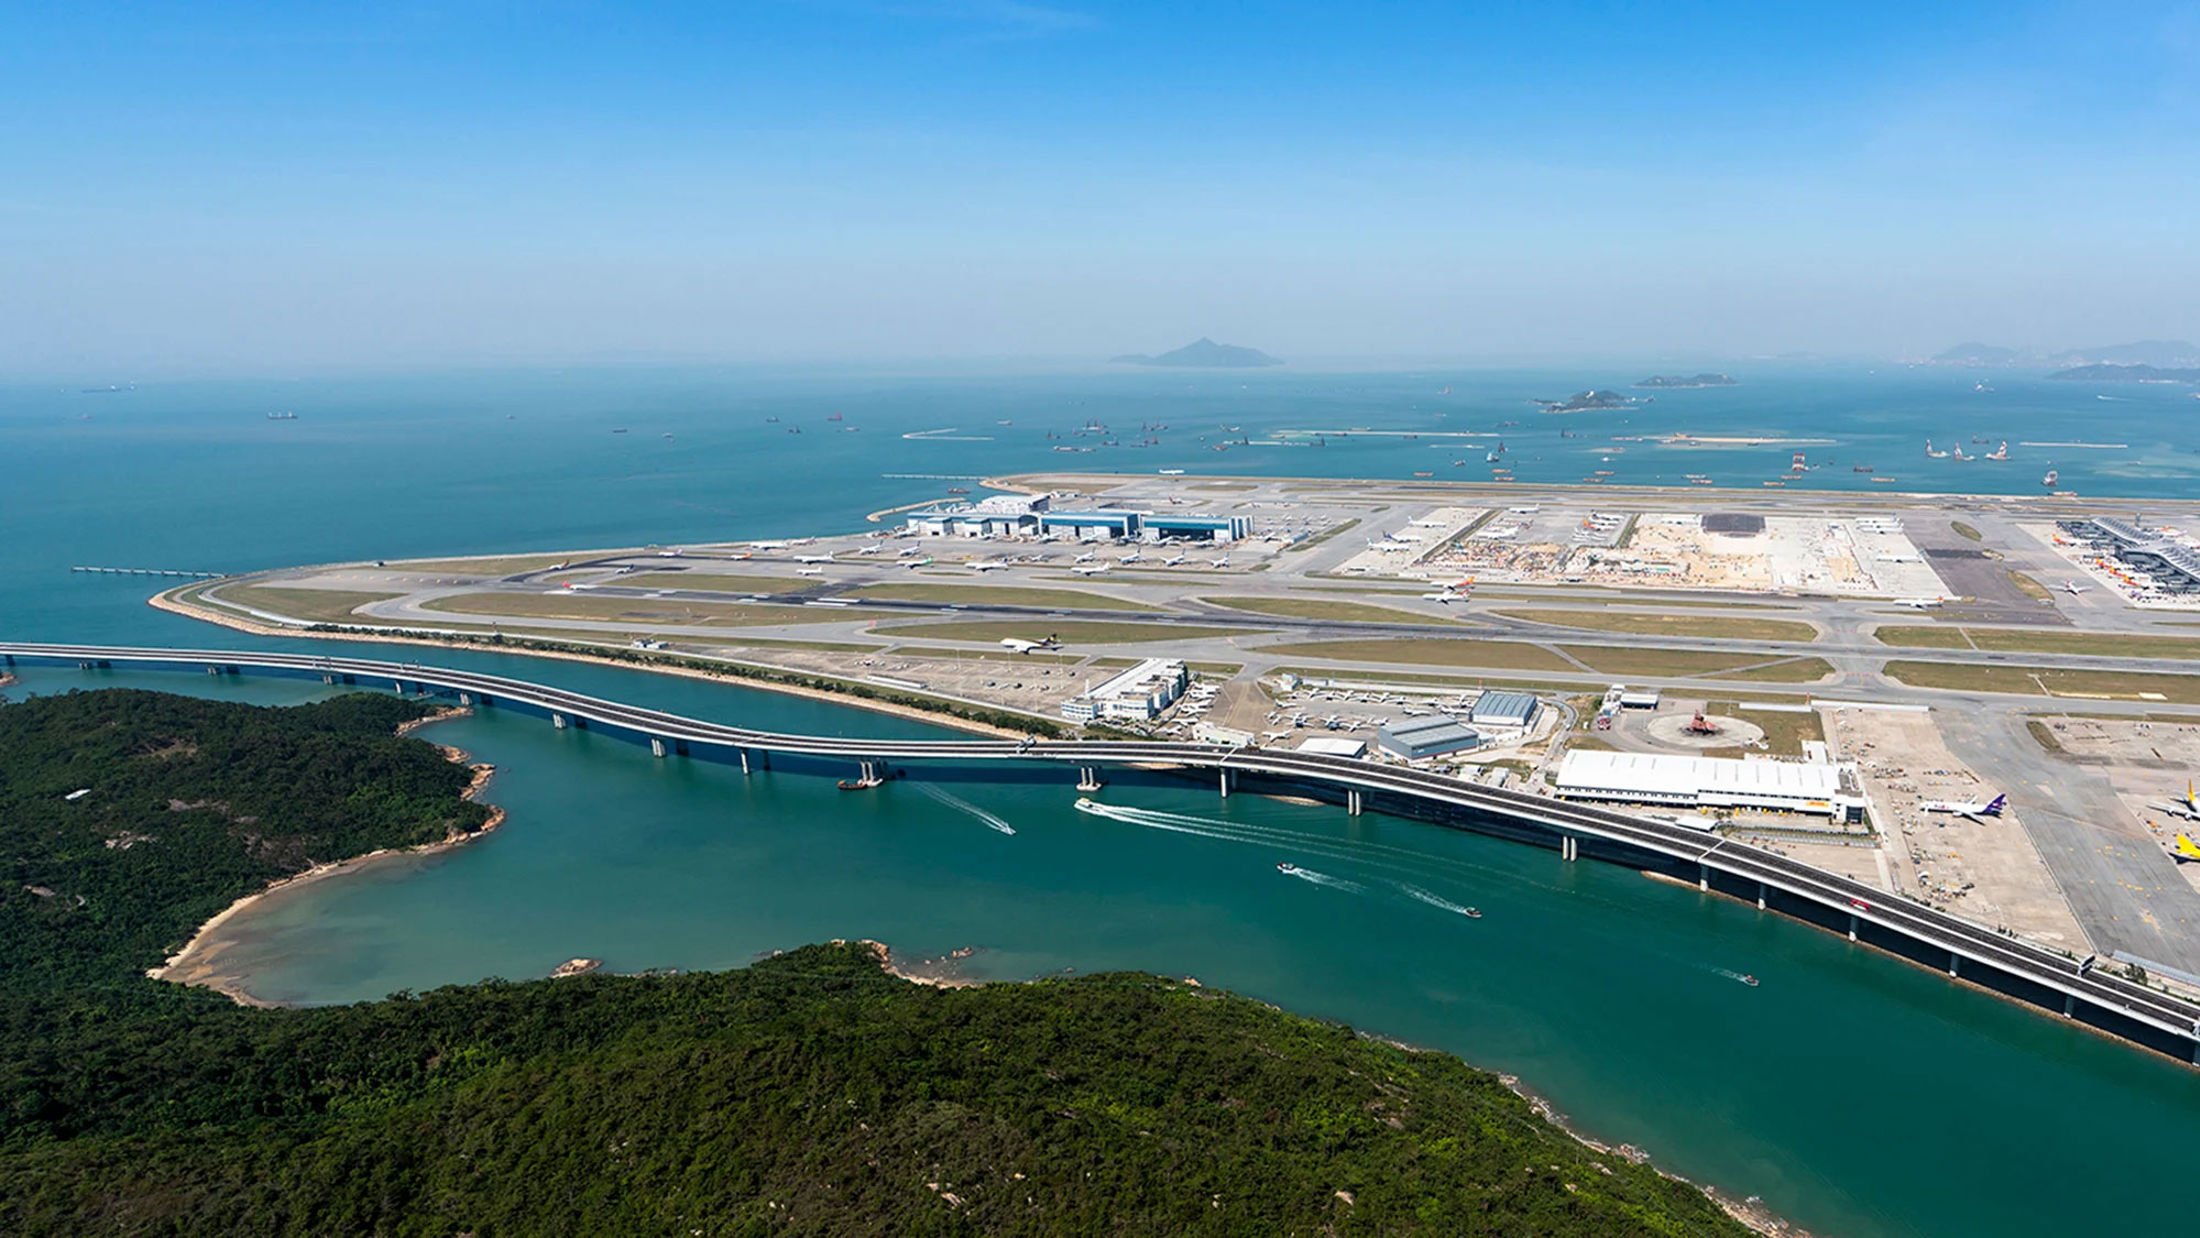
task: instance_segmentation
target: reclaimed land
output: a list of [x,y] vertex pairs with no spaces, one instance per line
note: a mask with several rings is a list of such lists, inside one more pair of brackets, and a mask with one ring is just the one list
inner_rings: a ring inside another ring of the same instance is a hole
[[2022,652],[2066,655],[2191,660],[2200,661],[2200,639],[2185,637],[2111,634],[2058,630],[2008,629],[1937,625],[1880,626],[1873,635],[1884,645],[1909,648],[1967,649],[2000,652]]
[[314,622],[359,622],[354,612],[358,607],[406,596],[400,593],[313,589],[249,584],[225,585],[206,597],[208,601],[242,607]]
[[890,616],[894,613],[845,607],[812,607],[595,596],[561,590],[554,594],[480,592],[443,596],[420,602],[421,610],[465,616],[504,617],[643,623],[665,626],[774,626],[831,622]]
[[[282,710],[110,689],[0,706],[0,838],[11,872],[0,903],[10,967],[0,971],[0,1226],[12,1233],[144,1232],[998,1234],[1216,1232],[1221,1233],[1683,1235],[1747,1232],[1701,1190],[1567,1136],[1493,1074],[1187,982],[1126,973],[954,989],[906,982],[871,943],[805,947],[730,973],[487,982],[360,1004],[304,1009],[255,1009],[143,974],[212,912],[312,863],[437,840],[486,820],[462,795],[466,771],[391,728],[426,707],[370,694]],[[96,794],[71,804],[60,789],[87,783]]]
[[1494,614],[1529,622],[1581,630],[1644,635],[1679,635],[1700,638],[1775,641],[1805,643],[1817,640],[1818,630],[1807,622],[1771,618],[1664,614],[1625,611],[1552,608],[1497,609]]
[[1210,604],[1265,615],[1321,620],[1439,625],[1448,621],[1446,617],[1357,602],[1306,597],[1215,596],[1198,599]]
[[2200,704],[2200,675],[2060,669],[2051,667],[1954,664],[1901,660],[1888,661],[1883,673],[1911,686],[1969,691],[2082,698],[2160,701],[2189,705]]
[[862,586],[852,591],[857,598],[953,604],[1025,606],[1059,609],[1152,611],[1160,608],[1144,602],[1086,591],[1029,587],[900,583]]
[[1051,634],[1068,643],[1093,645],[1196,639],[1243,634],[1246,629],[1179,624],[1067,620],[1055,621],[1043,615],[1019,620],[981,620],[924,622],[876,628],[873,634],[881,637],[992,641],[1007,639],[1039,639]]

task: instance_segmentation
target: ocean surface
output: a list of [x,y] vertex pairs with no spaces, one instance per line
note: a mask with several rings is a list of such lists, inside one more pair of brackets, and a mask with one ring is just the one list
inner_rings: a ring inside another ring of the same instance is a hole
[[[1643,1146],[1662,1167],[1746,1195],[1823,1234],[2184,1233],[2192,1215],[2189,1156],[2200,1127],[2200,1074],[1740,904],[1608,866],[1430,826],[1176,784],[1110,785],[1084,810],[1064,781],[901,782],[862,796],[790,767],[758,776],[491,713],[430,732],[500,767],[489,797],[512,814],[498,835],[447,855],[401,861],[275,897],[242,920],[235,962],[269,998],[332,1003],[490,976],[532,977],[577,954],[623,969],[737,966],[769,950],[832,937],[877,937],[913,959],[975,945],[968,973],[1003,978],[1129,967],[1185,975],[1517,1074],[1594,1136]],[[224,571],[317,561],[783,536],[859,526],[864,512],[924,498],[953,483],[894,477],[1066,469],[1482,479],[1491,440],[1435,434],[1501,434],[1522,481],[1680,482],[1691,472],[1740,486],[1783,474],[1793,451],[1834,463],[1794,485],[1861,488],[1863,462],[1913,488],[2037,494],[2044,467],[2086,496],[2190,497],[2200,465],[2200,405],[2182,388],[2099,388],[1970,371],[1736,367],[1742,387],[1668,392],[1625,412],[1543,416],[1525,401],[1631,382],[1634,371],[1173,374],[632,369],[158,385],[113,392],[0,386],[0,632],[13,639],[281,647],[148,609],[155,580],[70,574],[74,563]],[[626,670],[438,650],[433,657],[748,725],[847,734],[917,734],[924,725],[812,701]],[[270,702],[309,699],[317,685],[30,669],[13,695],[116,682]],[[1610,437],[1674,433],[1834,440],[1809,447],[1669,448]],[[1982,454],[1972,435],[2012,441],[2009,463],[1924,459],[1924,439]],[[1323,435],[1324,446],[1215,446],[1354,426],[1423,436]],[[2120,443],[2118,448],[2029,448],[2024,441]]]

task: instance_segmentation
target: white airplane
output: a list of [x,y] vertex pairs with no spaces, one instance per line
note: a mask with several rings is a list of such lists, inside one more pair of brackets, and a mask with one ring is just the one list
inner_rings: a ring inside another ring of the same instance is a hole
[[924,553],[920,547],[907,547],[897,551],[897,558],[908,558],[918,556]]
[[1186,556],[1180,553],[1164,560],[1164,566],[1174,567],[1184,563]]
[[785,549],[794,543],[782,540],[764,540],[762,541],[753,541],[749,544],[752,549],[759,550],[767,550]]
[[934,561],[929,557],[904,561],[901,565],[911,570],[917,570],[929,565]]
[[2084,593],[2084,587],[2074,581],[2065,581],[2061,586],[2065,592],[2073,596]]
[[821,564],[833,562],[833,558],[829,555],[797,555],[794,560],[799,563],[810,564]]
[[1211,567],[1220,569],[1230,567],[1229,558],[1226,554],[1209,561]]
[[1424,593],[1420,595],[1421,599],[1435,601],[1441,604],[1448,604],[1453,601],[1465,600],[1461,594],[1446,589],[1438,592]]
[[972,571],[983,572],[1003,569],[1006,565],[997,561],[984,561],[967,564]]
[[2000,818],[2006,804],[2006,795],[1998,794],[1984,803],[1974,802],[1930,800],[1922,802],[1920,806],[1924,812],[1953,814],[1976,820],[1988,817]]
[[1073,563],[1088,563],[1092,562],[1097,558],[1097,551],[1087,551],[1075,557]]
[[1896,604],[1914,610],[1925,610],[1939,606],[1942,599],[1918,597],[1916,598],[1898,599]]
[[2161,810],[2176,814],[2188,820],[2200,821],[2200,795],[2196,795],[2194,782],[2188,780],[2187,791],[2181,799],[2162,802],[2157,805]]
[[1071,569],[1074,573],[1087,576],[1091,576],[1106,573],[1111,569],[1112,564],[1106,563],[1097,563],[1088,565],[1076,566]]
[[1142,554],[1135,551],[1121,558],[1120,563],[1129,564],[1140,562],[1142,558]]
[[823,567],[802,567],[797,569],[797,576],[820,577],[825,575]]

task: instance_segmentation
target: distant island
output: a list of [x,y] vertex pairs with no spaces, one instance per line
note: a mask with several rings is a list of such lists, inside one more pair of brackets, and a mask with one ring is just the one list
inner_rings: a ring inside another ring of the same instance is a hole
[[1562,401],[1538,400],[1534,402],[1546,413],[1566,413],[1586,411],[1601,411],[1630,407],[1637,401],[1633,398],[1616,392],[1593,389],[1589,389],[1577,393]]
[[1282,365],[1283,361],[1257,349],[1236,345],[1220,344],[1203,336],[1197,341],[1172,351],[1157,355],[1129,354],[1112,357],[1111,362],[1160,367],[1224,368],[1249,368]]
[[2073,368],[2147,366],[2170,368],[2200,367],[2200,347],[2184,340],[2144,340],[2125,343],[2056,351],[2004,347],[1975,342],[1962,343],[1928,358],[1929,364],[1965,366],[2035,365]]
[[1732,386],[1738,385],[1736,380],[1727,374],[1706,372],[1688,376],[1653,375],[1634,384],[1635,388],[1662,389],[1685,389]]
[[2167,368],[2146,364],[2122,364],[2102,363],[2076,366],[2049,374],[2047,378],[2057,380],[2125,382],[2185,383],[2200,382],[2200,368]]

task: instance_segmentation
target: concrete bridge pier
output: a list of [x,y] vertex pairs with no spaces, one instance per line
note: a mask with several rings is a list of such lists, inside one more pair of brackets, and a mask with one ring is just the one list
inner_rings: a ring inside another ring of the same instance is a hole
[[469,707],[473,704],[472,694],[468,692],[462,691],[458,695],[458,701],[462,707]]
[[1363,815],[1363,793],[1356,789],[1349,789],[1347,793],[1347,809],[1348,815],[1354,816]]
[[879,761],[865,759],[860,762],[860,777],[863,782],[870,783],[881,781],[883,773],[884,763]]
[[1848,940],[1853,943],[1858,940],[1859,919],[1855,914],[1851,913],[1849,917]]
[[1960,974],[1960,969],[1961,957],[1951,950],[1948,974],[1952,977],[1958,977]]
[[336,682],[336,678],[333,674],[327,673],[323,673],[320,677],[321,682],[325,685],[334,686]]
[[1569,834],[1562,834],[1560,838],[1560,851],[1562,860],[1568,862],[1576,861],[1579,857],[1579,838]]
[[[2066,994],[2062,1012],[2065,1018],[2074,1018],[2075,996]],[[2200,1052],[2200,1048],[2196,1048],[2196,1052]]]
[[1079,780],[1076,786],[1076,790],[1087,793],[1099,791],[1103,785],[1097,774],[1097,767],[1088,767],[1079,768]]
[[666,741],[657,737],[651,737],[649,742],[653,756],[660,759],[667,756],[667,748]]
[[1766,909],[1767,897],[1766,885],[1759,881],[1758,885],[1757,906],[1758,910],[1762,911]]
[[742,774],[746,777],[751,774],[749,755],[747,750],[739,747],[735,748]]
[[1708,864],[1699,862],[1699,892],[1708,892]]
[[1219,771],[1219,786],[1220,796],[1226,799],[1231,793],[1237,781],[1235,771],[1226,768]]
[[566,715],[554,711],[551,716],[554,728],[559,729],[565,729],[568,725]]

